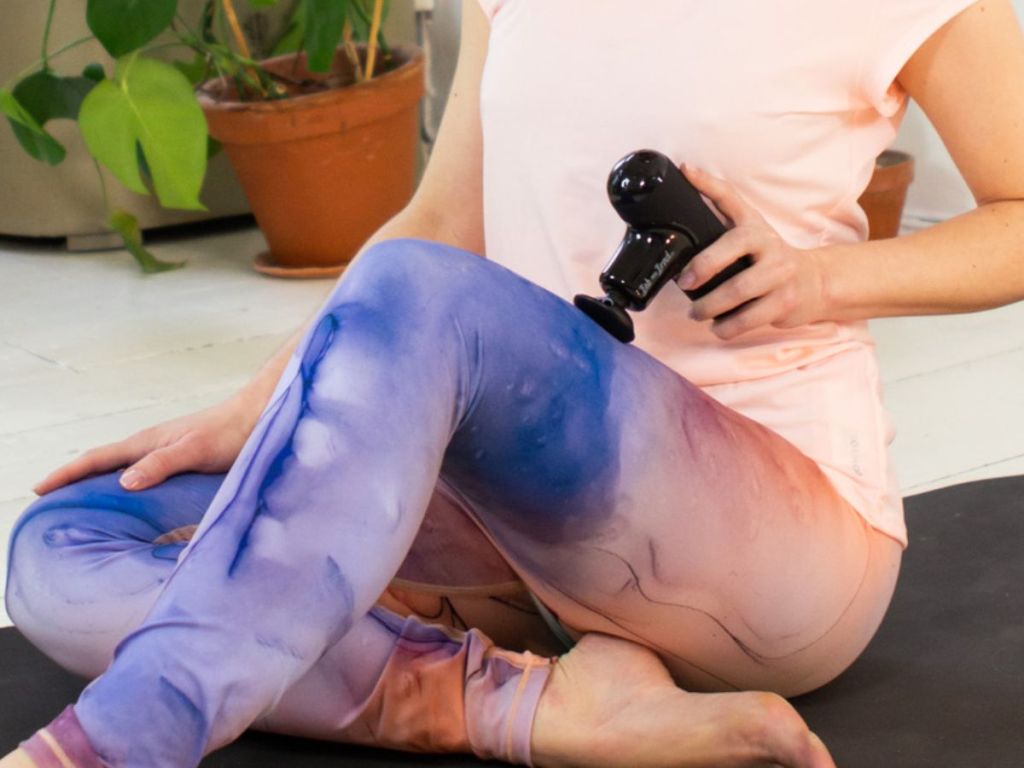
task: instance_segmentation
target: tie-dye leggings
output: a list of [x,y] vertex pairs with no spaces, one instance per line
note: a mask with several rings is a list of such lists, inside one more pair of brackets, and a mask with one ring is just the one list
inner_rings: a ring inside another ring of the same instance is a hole
[[[479,631],[460,632],[377,604],[411,551],[433,497],[462,510],[538,598],[573,629],[618,635],[654,648],[681,683],[694,689],[773,689],[788,695],[814,688],[840,673],[863,649],[881,621],[894,585],[901,547],[866,524],[809,459],[778,435],[720,405],[644,352],[616,341],[561,299],[475,255],[423,240],[393,240],[367,250],[339,283],[294,355],[253,434],[226,477],[184,475],[146,493],[124,493],[113,476],[89,479],[41,498],[26,512],[12,536],[7,608],[21,630],[51,656],[72,669],[95,675],[117,656],[76,702],[72,713],[106,766],[191,766],[254,723],[277,730],[414,749],[462,749],[527,763],[531,720],[552,664],[547,658],[498,649]],[[449,571],[474,570],[475,548],[452,545],[429,548]],[[202,520],[188,547],[170,534]]]

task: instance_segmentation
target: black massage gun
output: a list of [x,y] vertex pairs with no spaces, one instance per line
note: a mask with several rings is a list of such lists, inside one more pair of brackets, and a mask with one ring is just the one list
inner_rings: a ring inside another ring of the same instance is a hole
[[[620,341],[631,342],[635,336],[632,320],[625,310],[642,310],[664,285],[677,278],[692,258],[717,240],[727,230],[675,164],[664,154],[649,149],[628,154],[613,167],[608,180],[607,189],[610,200],[619,215],[628,225],[623,239],[599,278],[606,295],[600,299],[578,294],[574,300],[576,306]],[[698,299],[753,263],[750,256],[743,256],[698,288],[684,292],[691,299]]]

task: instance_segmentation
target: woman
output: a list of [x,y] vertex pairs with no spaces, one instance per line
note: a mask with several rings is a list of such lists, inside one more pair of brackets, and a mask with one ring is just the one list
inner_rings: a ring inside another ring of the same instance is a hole
[[[717,4],[654,0],[623,13],[619,3],[466,2],[458,72],[433,158],[413,202],[372,239],[308,328],[231,401],[89,453],[46,478],[12,538],[9,613],[29,638],[70,669],[98,676],[77,702],[0,766],[187,766],[254,725],[276,731],[409,749],[460,750],[536,765],[833,765],[826,749],[781,697],[821,686],[856,659],[876,629],[892,595],[905,536],[899,499],[885,456],[888,435],[866,317],[970,311],[1020,300],[1024,293],[1019,243],[1024,231],[1024,47],[1009,0],[876,0],[868,6],[799,0],[785,14],[756,0]],[[682,287],[697,287],[743,253],[755,265],[692,305],[670,286],[638,317],[638,344],[620,345],[563,300],[593,285],[623,226],[603,197],[604,176],[618,157],[647,145],[687,163],[688,176],[735,226],[681,275]],[[978,210],[908,237],[864,244],[865,222],[856,202],[878,154],[893,138],[909,95],[923,105],[980,202]],[[519,578],[578,643],[559,659],[496,647],[487,634],[524,648],[530,631],[511,629],[517,606],[492,585]],[[481,614],[460,632],[455,611],[434,617],[409,583],[453,597],[483,587],[504,615]],[[710,320],[749,301],[727,320]]]

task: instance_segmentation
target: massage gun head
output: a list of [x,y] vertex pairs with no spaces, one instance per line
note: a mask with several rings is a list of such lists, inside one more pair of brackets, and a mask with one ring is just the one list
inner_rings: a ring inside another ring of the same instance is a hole
[[574,304],[620,341],[629,342],[634,339],[633,323],[626,309],[642,309],[664,284],[681,270],[681,264],[692,257],[697,236],[689,226],[695,211],[705,207],[699,196],[672,161],[662,153],[650,150],[641,150],[628,155],[615,164],[608,178],[607,193],[614,208],[628,226],[626,234],[609,264],[599,278],[606,295],[600,298],[577,295]]
[[619,296],[616,291],[609,291],[603,298],[596,298],[581,294],[574,296],[574,305],[603,328],[615,338],[625,343],[633,342],[635,334],[633,321],[625,310],[628,305],[628,300]]

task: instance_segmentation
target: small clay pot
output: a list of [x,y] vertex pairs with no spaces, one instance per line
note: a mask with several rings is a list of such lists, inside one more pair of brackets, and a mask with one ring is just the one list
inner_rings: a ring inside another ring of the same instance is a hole
[[[339,274],[366,240],[409,201],[414,191],[418,136],[418,103],[425,90],[423,53],[416,46],[392,47],[396,67],[368,81],[274,100],[247,102],[237,101],[231,84],[223,79],[207,82],[197,93],[213,138],[222,143],[270,249],[256,258],[256,268],[269,274],[292,277],[318,277]],[[351,64],[343,49],[338,49],[331,74],[310,73],[305,67],[305,54],[278,57],[263,63],[264,67],[293,81],[352,82]]]
[[858,202],[867,214],[869,225],[869,236],[871,240],[885,239],[896,237],[899,231],[908,189],[914,177],[914,159],[909,154],[894,150],[886,150],[877,158],[874,172],[868,185]]

